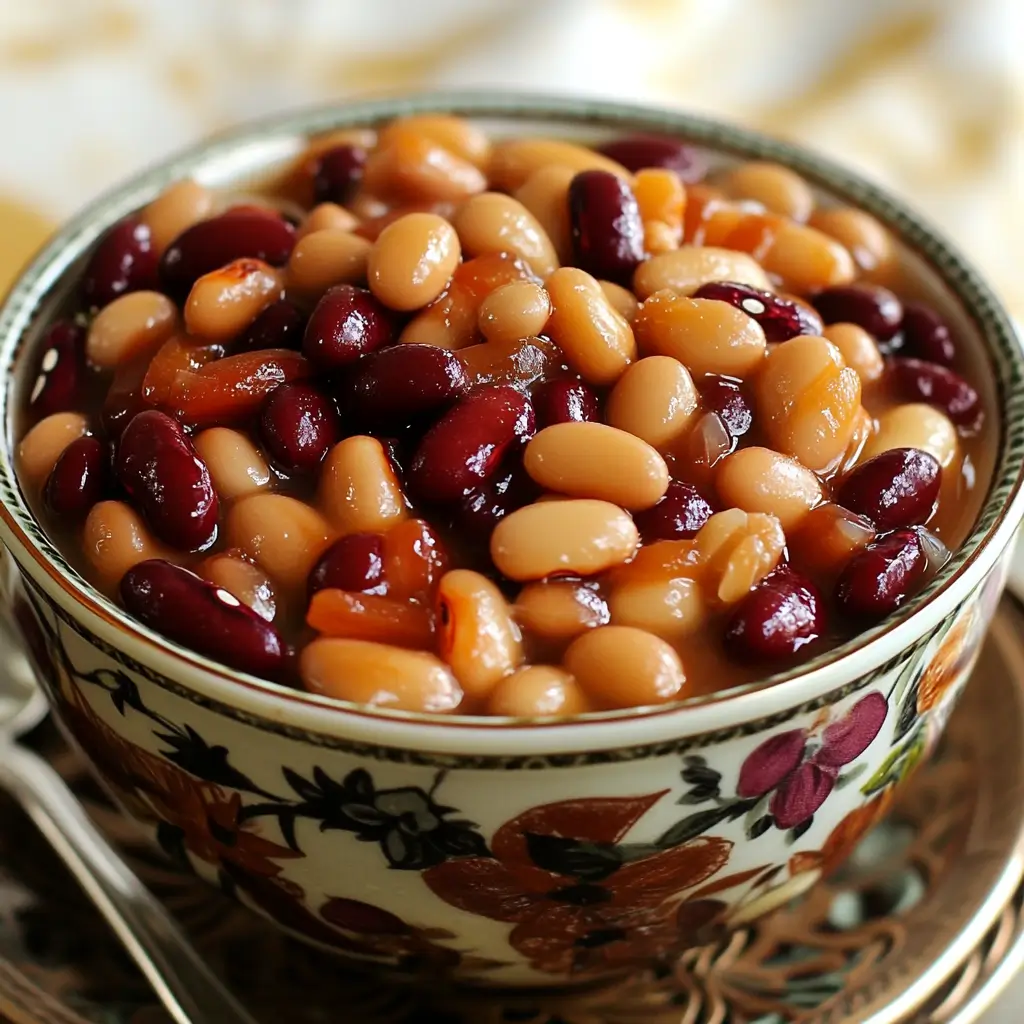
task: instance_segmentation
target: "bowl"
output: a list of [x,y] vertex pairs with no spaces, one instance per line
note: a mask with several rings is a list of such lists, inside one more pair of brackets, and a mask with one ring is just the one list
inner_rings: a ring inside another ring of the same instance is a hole
[[[595,979],[670,957],[730,926],[756,917],[815,883],[886,809],[896,789],[936,742],[971,667],[1007,576],[1013,539],[1024,510],[1020,481],[1024,450],[1024,361],[1005,312],[969,264],[923,220],[875,186],[805,150],[740,129],[676,113],[589,101],[477,94],[439,95],[343,105],[282,116],[235,130],[153,168],[96,202],[55,237],[16,284],[0,314],[3,438],[0,448],[0,537],[9,555],[8,599],[40,667],[56,718],[127,812],[148,825],[163,850],[297,937],[405,976],[501,986],[556,986]],[[821,192],[879,217],[898,240],[909,278],[954,324],[987,404],[1000,418],[991,449],[991,484],[973,532],[922,594],[879,626],[787,674],[681,704],[549,721],[433,717],[348,706],[241,675],[169,642],[132,620],[80,576],[35,522],[12,469],[14,411],[29,385],[26,354],[55,310],[66,300],[90,247],[107,228],[182,175],[212,186],[237,185],[288,165],[312,134],[439,109],[470,117],[495,132],[597,139],[630,130],[683,136],[719,159],[769,159],[794,167]]]

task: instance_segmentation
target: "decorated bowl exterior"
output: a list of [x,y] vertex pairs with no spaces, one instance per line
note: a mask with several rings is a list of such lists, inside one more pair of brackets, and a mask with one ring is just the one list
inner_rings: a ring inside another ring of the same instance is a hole
[[[0,313],[0,367],[8,380],[0,402],[7,433],[0,457],[0,554],[9,548],[10,602],[43,676],[57,718],[128,812],[149,825],[163,850],[289,931],[343,955],[415,976],[449,976],[470,984],[550,986],[585,981],[662,959],[784,902],[835,866],[889,804],[894,790],[935,743],[963,685],[1005,582],[1013,538],[1022,515],[1021,466],[1024,449],[1022,358],[1004,313],[968,265],[908,212],[870,186],[804,152],[734,129],[678,115],[579,102],[478,96],[392,101],[297,115],[232,135],[164,165],[109,197],[65,230],[29,270]],[[664,130],[741,155],[785,161],[840,196],[870,209],[928,261],[959,303],[989,361],[1002,428],[992,487],[975,531],[922,595],[858,643],[821,656],[797,671],[726,695],[638,713],[609,713],[567,723],[487,722],[368,712],[240,676],[150,634],[82,580],[35,523],[11,468],[11,425],[33,333],[66,291],[70,272],[104,228],[184,173],[218,185],[298,152],[307,133],[436,108],[488,118],[547,120],[550,130]]]

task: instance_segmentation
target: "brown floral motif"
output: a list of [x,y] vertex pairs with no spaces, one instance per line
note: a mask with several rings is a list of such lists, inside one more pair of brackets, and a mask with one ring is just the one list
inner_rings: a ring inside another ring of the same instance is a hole
[[894,787],[889,787],[861,806],[854,808],[834,828],[819,851],[804,851],[796,853],[790,858],[788,867],[791,875],[816,870],[827,875],[841,865],[863,837],[887,814],[891,806],[895,792]]
[[943,640],[938,650],[929,663],[918,685],[917,712],[922,714],[938,706],[947,692],[961,679],[975,654],[981,639],[981,631],[975,628],[977,613],[972,609],[964,614]]
[[[691,943],[698,933],[722,914],[726,904],[711,898],[712,890],[694,891],[728,864],[733,842],[704,835],[668,849],[622,842],[638,821],[667,791],[644,796],[569,800],[535,807],[500,826],[491,841],[493,856],[452,860],[425,870],[424,881],[441,899],[462,910],[514,925],[509,941],[538,971],[583,974],[651,962]],[[720,888],[742,883],[751,873],[747,872],[721,884]]]

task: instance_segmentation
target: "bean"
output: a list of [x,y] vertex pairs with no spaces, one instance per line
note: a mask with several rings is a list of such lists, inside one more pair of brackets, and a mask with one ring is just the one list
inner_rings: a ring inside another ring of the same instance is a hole
[[493,147],[489,170],[489,175],[492,187],[503,191],[512,192],[521,187],[531,175],[544,166],[555,165],[566,167],[577,173],[585,170],[600,169],[627,179],[630,174],[621,165],[591,149],[565,141],[543,138],[519,138],[500,142]]
[[730,197],[758,201],[769,211],[801,222],[807,220],[813,210],[815,202],[813,191],[804,179],[791,169],[775,163],[755,161],[743,164],[729,171],[718,182]]
[[384,149],[401,137],[420,137],[428,139],[463,160],[482,168],[486,166],[491,152],[491,144],[487,133],[477,126],[462,118],[447,115],[425,114],[399,118],[391,122],[379,132],[378,145]]
[[635,553],[639,540],[638,532],[630,517],[617,506],[598,500],[569,500],[530,504],[505,516],[496,526],[491,538],[490,551],[496,567],[508,578],[521,581],[540,579],[559,572],[585,576],[593,575],[626,561]]
[[903,318],[900,327],[902,338],[902,350],[905,354],[928,362],[950,367],[956,359],[956,347],[948,325],[937,312],[924,303],[904,303]]
[[893,292],[878,285],[862,282],[829,288],[813,296],[813,303],[826,324],[843,323],[855,323],[879,341],[889,341],[899,329],[904,313],[902,303]]
[[702,406],[717,414],[731,438],[737,438],[746,434],[753,426],[753,410],[738,381],[719,375],[707,375],[700,380],[700,397]]
[[29,430],[18,446],[17,463],[23,487],[28,490],[35,490],[42,487],[53,470],[63,452],[75,441],[87,434],[89,427],[85,416],[76,412],[60,412],[49,415]]
[[319,483],[319,501],[329,520],[341,534],[364,532],[380,532],[406,518],[407,508],[401,487],[385,450],[378,439],[357,434],[335,444],[324,461]]
[[213,192],[191,179],[183,179],[171,185],[145,207],[140,216],[140,221],[149,228],[152,247],[156,254],[161,254],[178,236],[198,222],[208,217],[212,210],[214,202]]
[[535,665],[522,668],[498,682],[488,698],[487,713],[491,715],[525,718],[558,716],[565,717],[579,715],[591,710],[588,700],[571,675],[561,669],[544,665]]
[[343,591],[382,595],[388,594],[388,585],[384,570],[384,538],[378,533],[353,533],[339,539],[322,554],[310,572],[307,581],[307,593],[309,597],[318,591],[329,588]]
[[507,251],[522,259],[542,280],[560,265],[552,243],[544,229],[530,211],[520,202],[511,196],[496,192],[485,192],[470,199],[462,205],[453,222],[464,253],[469,257]]
[[71,442],[61,453],[47,479],[44,491],[44,498],[47,506],[54,515],[72,520],[83,518],[94,505],[101,500],[107,487],[109,456],[108,448],[95,437],[85,436]]
[[891,378],[899,395],[905,400],[923,402],[938,408],[955,423],[965,427],[974,427],[980,419],[982,413],[979,393],[959,375],[946,367],[916,359],[902,358],[892,360],[890,371]]
[[369,193],[391,202],[456,202],[481,192],[487,187],[487,180],[478,167],[425,136],[406,133],[392,136],[390,141],[380,143],[367,159],[363,185]]
[[765,333],[759,324],[744,312],[724,302],[704,299],[688,299],[669,290],[653,294],[641,306],[634,326],[641,351],[673,357],[683,364],[694,374],[714,373],[742,377],[751,373],[763,363],[766,349]]
[[784,554],[786,538],[779,522],[774,516],[762,513],[748,513],[736,507],[713,515],[698,533],[695,542],[704,581],[703,589],[709,595],[714,595],[722,604],[733,604],[744,596],[777,566]]
[[282,299],[272,303],[261,312],[233,345],[233,352],[239,353],[273,349],[283,349],[298,350],[302,347],[303,336],[306,325],[306,316],[295,304],[287,300]]
[[342,204],[352,199],[361,184],[367,159],[367,148],[355,143],[342,143],[320,153],[312,167],[313,191],[316,202],[321,203],[328,202]]
[[770,449],[759,447],[746,447],[730,455],[719,464],[716,471],[716,482],[719,494],[726,504],[751,512],[767,513],[776,517],[787,533],[798,525],[811,509],[822,500],[821,486],[813,473],[795,460]]
[[652,254],[677,249],[682,241],[684,211],[686,203],[686,193],[679,176],[673,171],[661,168],[647,168],[637,172],[633,185],[633,192],[636,198],[644,230],[643,249]]
[[415,649],[428,649],[434,646],[434,623],[430,612],[421,606],[376,594],[355,593],[330,588],[317,591],[311,599],[306,618],[307,625],[322,635],[371,641]]
[[459,503],[454,512],[453,524],[458,531],[464,531],[472,540],[486,544],[497,522],[510,512],[529,503],[538,497],[539,489],[524,469],[517,453],[513,452],[510,458],[484,483],[470,491]]
[[642,301],[662,289],[670,289],[682,296],[690,295],[706,284],[722,281],[750,286],[765,292],[771,288],[770,281],[759,263],[746,253],[708,246],[684,245],[678,249],[653,256],[639,265],[634,276],[633,290]]
[[615,587],[609,600],[612,624],[641,629],[670,642],[676,643],[699,630],[706,624],[707,611],[699,584],[693,578],[676,578],[634,582]]
[[679,657],[669,644],[649,633],[633,627],[610,625],[587,632],[576,639],[565,654],[564,667],[575,677],[585,694],[601,708],[624,708],[664,703],[681,698],[686,682],[686,675]]
[[563,365],[563,354],[552,342],[540,337],[518,338],[473,345],[459,351],[457,357],[465,372],[468,390],[474,391],[485,385],[511,385],[520,390],[526,390],[531,384],[561,369]]
[[532,395],[538,426],[542,429],[557,423],[570,422],[594,421],[599,419],[599,405],[597,396],[590,387],[581,381],[570,378],[560,378],[541,382],[534,390]]
[[836,600],[844,613],[856,619],[879,620],[894,611],[919,589],[924,580],[928,564],[918,532],[912,529],[901,529],[882,536],[869,544],[852,559],[839,578],[836,590]]
[[137,512],[124,502],[107,500],[94,505],[87,516],[82,533],[82,551],[104,589],[116,586],[127,571],[137,564],[149,559],[165,557],[166,553],[158,541],[154,538]]
[[638,172],[646,168],[665,168],[675,172],[683,182],[697,182],[703,177],[705,165],[697,152],[677,139],[654,135],[637,134],[615,139],[597,148],[599,152],[616,161],[631,172]]
[[591,276],[578,268],[565,267],[554,272],[545,283],[554,308],[546,331],[562,350],[569,364],[588,384],[605,385],[613,383],[636,357],[636,344],[631,327],[607,300],[599,283]]
[[870,334],[857,324],[840,322],[825,326],[822,335],[835,345],[847,366],[855,370],[863,383],[868,383],[878,379],[884,371],[885,365],[877,344]]
[[579,582],[558,580],[544,580],[524,586],[515,600],[514,613],[519,624],[531,634],[553,640],[568,640],[587,630],[606,624],[611,620],[608,605],[599,592]]
[[478,316],[478,327],[488,341],[496,343],[509,342],[538,335],[542,332],[550,316],[551,304],[548,294],[541,286],[529,281],[517,281],[501,286],[487,296],[480,305]]
[[157,257],[149,227],[135,218],[128,218],[115,225],[99,243],[89,258],[82,280],[83,297],[88,308],[102,308],[120,295],[139,290],[150,290],[157,286]]
[[120,595],[126,610],[145,625],[175,642],[242,672],[270,679],[278,678],[285,668],[286,647],[277,630],[229,592],[181,567],[161,559],[152,559],[137,564],[126,572],[120,583]]
[[738,606],[726,628],[724,640],[726,649],[737,660],[748,662],[773,662],[786,661],[825,633],[824,603],[821,594],[811,581],[788,566],[780,566],[760,583]]
[[323,638],[308,643],[300,654],[300,671],[304,686],[311,692],[360,705],[416,712],[445,713],[456,710],[462,699],[461,689],[450,669],[434,655],[362,640]]
[[662,498],[650,508],[637,513],[633,518],[645,544],[657,540],[673,540],[693,537],[714,513],[714,509],[692,484],[681,481],[673,480]]
[[151,527],[161,539],[179,549],[193,551],[207,547],[216,538],[219,503],[207,468],[178,421],[157,410],[147,410],[136,415],[124,430],[118,446],[116,469],[118,479],[124,489],[141,508]]
[[823,503],[814,508],[803,520],[792,539],[791,549],[806,569],[821,576],[835,576],[850,560],[858,552],[875,538],[876,530],[870,521],[837,504]]
[[273,587],[267,575],[259,568],[238,555],[221,553],[204,560],[200,568],[200,575],[209,582],[232,595],[266,622],[272,622],[277,615],[277,602]]
[[280,274],[265,262],[252,259],[240,259],[200,277],[193,286],[185,305],[184,318],[189,333],[214,341],[228,342],[251,325],[256,318],[267,306],[281,297],[282,283]]
[[227,515],[225,531],[227,546],[239,549],[246,557],[261,567],[278,586],[293,593],[301,591],[313,566],[334,538],[335,532],[327,521],[316,511],[295,498],[277,494],[257,493],[242,498],[232,506]]
[[591,170],[578,173],[573,179],[569,189],[570,222],[576,265],[594,276],[624,283],[630,280],[636,267],[644,258],[644,228],[636,198],[628,182],[608,171]]
[[91,365],[105,369],[111,369],[146,355],[151,355],[180,326],[177,308],[165,295],[154,291],[133,291],[112,301],[99,312],[90,326],[85,344],[86,355]]
[[28,402],[30,410],[34,416],[43,417],[70,409],[78,403],[81,390],[84,386],[86,373],[84,355],[85,331],[70,321],[59,320],[50,327],[41,345],[41,352]]
[[433,599],[440,580],[448,568],[451,560],[445,547],[434,528],[426,520],[409,518],[390,527],[384,537],[384,570],[390,595],[398,599],[430,603]]
[[515,198],[533,215],[551,241],[560,263],[564,265],[570,262],[573,254],[568,199],[568,190],[575,173],[571,168],[559,165],[545,165],[534,171],[514,193]]
[[370,289],[379,300],[392,309],[403,311],[419,309],[436,299],[444,289],[458,264],[461,255],[459,238],[451,224],[435,214],[411,213],[397,220],[382,231],[369,254],[367,269]]
[[287,264],[287,279],[289,287],[308,295],[319,296],[332,286],[344,284],[357,284],[366,281],[371,243],[348,230],[333,228],[327,228],[303,235],[296,243]]
[[604,294],[609,303],[628,323],[632,324],[639,308],[639,302],[630,290],[613,282],[601,280],[599,283]]
[[357,231],[360,222],[357,217],[348,210],[334,202],[321,202],[308,213],[298,227],[296,235],[297,241],[310,234],[329,229],[350,232]]
[[668,356],[651,356],[640,360],[628,368],[613,388],[608,400],[607,419],[609,424],[634,435],[655,448],[662,449],[684,433],[697,413],[698,395],[688,371],[678,360]]
[[922,403],[913,403],[891,407],[879,416],[877,430],[868,440],[861,454],[862,461],[871,459],[882,453],[893,449],[906,448],[918,449],[931,454],[945,470],[953,463],[959,452],[959,441],[956,429],[948,417],[937,409]]
[[769,342],[780,342],[802,334],[820,334],[822,329],[821,321],[814,312],[809,310],[799,302],[742,284],[730,282],[710,282],[699,287],[693,294],[693,299],[713,299],[726,302],[741,310],[760,324]]
[[410,488],[422,500],[444,503],[457,501],[471,489],[495,473],[506,453],[533,435],[535,419],[532,406],[528,398],[510,386],[492,386],[478,390],[463,398],[423,437],[410,464],[408,477]]
[[836,500],[845,507],[868,518],[882,531],[926,523],[933,512],[942,481],[942,468],[933,455],[916,448],[890,449],[862,463],[841,483]]
[[307,382],[296,382],[282,385],[271,392],[264,405],[260,421],[260,431],[272,460],[287,474],[310,474],[317,469],[331,447],[341,438],[341,425],[336,409],[329,399]]
[[817,208],[810,216],[809,224],[838,241],[848,250],[859,268],[865,272],[886,271],[896,263],[895,247],[889,232],[877,220],[861,210],[849,207]]
[[331,288],[321,297],[308,321],[302,345],[303,353],[317,369],[327,373],[354,363],[359,357],[391,343],[395,335],[395,325],[392,313],[381,304],[368,290],[349,284],[338,284]]

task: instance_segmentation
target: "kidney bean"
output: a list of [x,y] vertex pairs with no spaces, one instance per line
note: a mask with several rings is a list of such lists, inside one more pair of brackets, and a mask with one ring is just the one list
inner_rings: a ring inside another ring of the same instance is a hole
[[238,353],[270,349],[285,349],[298,350],[302,348],[303,338],[307,319],[304,313],[293,303],[285,299],[281,299],[274,302],[261,312],[252,323],[232,345],[232,352]]
[[515,456],[510,463],[503,464],[493,478],[468,493],[457,506],[454,515],[454,524],[460,531],[464,531],[476,541],[487,542],[497,523],[509,513],[530,503],[540,494],[539,489],[527,472],[519,458]]
[[905,304],[901,328],[902,340],[901,351],[909,356],[945,366],[951,366],[956,359],[956,348],[949,327],[940,315],[930,307],[922,303],[911,302]]
[[160,559],[153,559],[137,564],[126,573],[120,582],[120,595],[126,610],[145,625],[175,642],[237,670],[268,679],[275,679],[282,673],[286,660],[286,647],[276,628],[226,591],[181,567]]
[[92,507],[103,498],[106,487],[109,464],[109,452],[107,446],[95,437],[86,436],[73,441],[61,454],[47,479],[44,491],[44,499],[47,506],[55,515],[72,519],[79,519],[85,516]]
[[186,230],[168,247],[160,261],[160,278],[164,291],[178,302],[183,301],[199,278],[239,259],[256,259],[274,266],[281,266],[287,262],[295,241],[295,228],[280,216],[263,211],[239,208],[199,222]]
[[844,480],[837,493],[836,500],[840,505],[871,520],[878,529],[883,531],[925,523],[931,515],[941,487],[942,468],[933,455],[915,448],[899,448],[889,450],[861,464]]
[[913,358],[895,358],[890,365],[890,375],[900,396],[908,401],[922,402],[936,407],[946,414],[954,423],[964,427],[975,426],[982,413],[979,393],[957,373],[943,366]]
[[888,341],[899,330],[904,312],[902,304],[894,293],[881,286],[861,282],[828,288],[816,294],[812,301],[826,324],[845,322],[857,324],[879,341]]
[[84,330],[70,321],[62,320],[56,322],[49,330],[42,345],[34,383],[29,398],[29,410],[36,416],[43,417],[72,408],[77,404],[86,376],[84,352],[86,334]]
[[83,276],[83,295],[87,306],[101,308],[119,296],[132,291],[157,288],[157,270],[158,262],[149,227],[134,218],[128,218],[112,228],[97,246],[90,258]]
[[569,193],[570,224],[577,265],[594,276],[620,283],[628,283],[636,267],[644,258],[644,229],[636,199],[629,184],[614,174],[601,170],[587,170],[576,175],[570,184]]
[[908,599],[923,583],[928,564],[920,533],[914,529],[899,529],[880,537],[868,545],[851,560],[839,578],[836,590],[836,599],[841,609],[847,614],[858,619],[879,620],[894,611]]
[[665,168],[675,171],[684,183],[693,183],[702,179],[706,170],[706,165],[697,152],[678,140],[662,136],[637,134],[619,138],[598,147],[599,152],[615,161],[634,173],[646,168]]
[[443,503],[456,502],[471,489],[495,473],[504,455],[513,445],[525,442],[533,435],[535,424],[534,411],[529,399],[511,386],[498,385],[480,389],[462,399],[424,436],[410,464],[408,477],[410,486],[422,500]]
[[327,452],[341,437],[341,427],[337,412],[330,400],[306,381],[280,385],[269,394],[263,408],[260,421],[261,433],[270,455],[281,469],[290,474],[312,472],[319,466]]
[[327,372],[349,365],[361,356],[391,343],[395,336],[395,322],[392,314],[366,289],[347,284],[339,284],[329,289],[318,302],[307,324],[302,344],[303,353],[317,369]]
[[389,593],[384,564],[384,536],[374,533],[354,533],[346,536],[337,541],[322,554],[309,573],[307,584],[307,592],[310,597],[319,590],[331,588],[345,591],[381,595]]
[[597,395],[588,385],[581,381],[569,378],[561,378],[541,382],[533,389],[532,398],[536,414],[538,430],[557,423],[595,421],[599,419],[599,405]]
[[319,156],[313,168],[313,186],[316,203],[329,202],[343,205],[353,197],[361,182],[367,158],[367,150],[361,146],[352,144],[343,144],[330,149]]
[[820,335],[823,326],[820,320],[802,304],[745,284],[715,281],[703,284],[693,294],[693,298],[724,301],[746,313],[760,324],[769,342],[780,342],[801,334]]
[[178,421],[158,410],[146,410],[133,418],[122,434],[117,453],[116,470],[119,482],[142,509],[152,529],[164,541],[185,551],[196,551],[209,545],[216,536],[219,504],[208,470]]
[[693,537],[714,513],[714,509],[692,484],[674,480],[669,483],[666,494],[653,506],[634,515],[634,521],[646,545],[657,540],[673,540]]
[[738,660],[750,662],[772,662],[788,659],[825,632],[825,609],[821,594],[811,581],[786,565],[775,568],[739,605],[726,628],[724,640],[727,651]]
[[736,438],[741,437],[749,431],[753,423],[753,412],[739,382],[721,375],[709,374],[697,381],[702,404],[708,410],[717,414],[731,437]]

